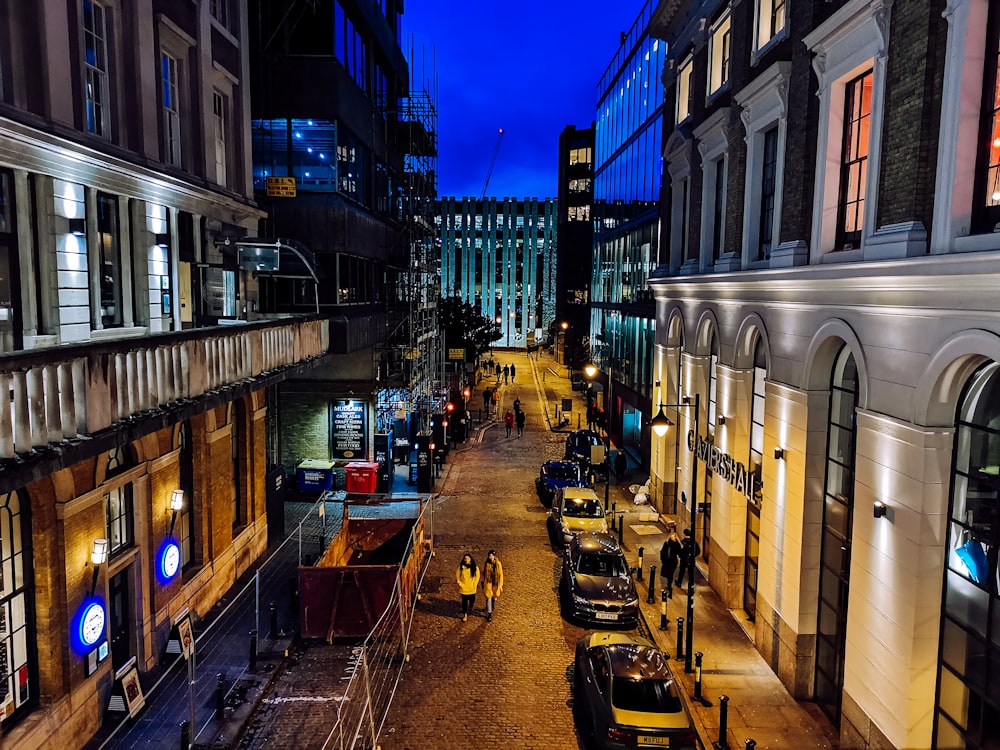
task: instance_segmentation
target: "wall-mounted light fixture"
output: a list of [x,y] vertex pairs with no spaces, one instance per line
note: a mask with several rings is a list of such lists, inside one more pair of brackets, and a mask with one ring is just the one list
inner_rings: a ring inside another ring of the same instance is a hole
[[878,500],[874,502],[873,510],[873,514],[875,519],[886,517],[888,508],[884,502]]
[[92,586],[89,594],[93,597],[96,588],[99,572],[99,566],[107,562],[108,552],[108,539],[104,538],[98,538],[93,541],[91,556],[91,561],[93,568]]
[[659,437],[663,437],[674,423],[665,415],[662,405],[656,416],[654,416],[650,422],[650,426],[654,433]]
[[726,418],[724,414],[719,414],[717,420],[719,426],[724,426],[726,422]]
[[74,235],[79,236],[84,236],[86,231],[86,223],[85,218],[70,218],[68,221],[69,232]]
[[690,395],[683,395],[681,401],[682,399],[682,403],[686,404],[690,403],[691,399]]
[[780,460],[784,459],[785,454],[783,448],[779,446],[774,448],[774,456],[775,460]]
[[169,247],[170,237],[168,233],[155,233],[155,244],[161,248],[165,248]]
[[171,517],[170,528],[168,536],[172,536],[175,523],[178,512],[183,508],[184,496],[184,491],[181,489],[175,489],[172,493],[170,503]]

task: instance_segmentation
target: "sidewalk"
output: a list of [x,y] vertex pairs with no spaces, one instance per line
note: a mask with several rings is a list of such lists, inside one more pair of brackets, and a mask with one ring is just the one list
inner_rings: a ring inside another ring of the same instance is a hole
[[[703,567],[698,568],[695,581],[693,652],[702,652],[701,688],[702,704],[693,700],[695,688],[694,660],[692,656],[692,674],[685,673],[684,659],[671,661],[674,672],[685,692],[702,740],[708,748],[720,740],[720,698],[727,696],[727,739],[729,750],[744,750],[747,739],[755,740],[757,748],[814,750],[838,748],[838,732],[814,703],[795,700],[753,645],[751,637],[736,619],[742,614],[728,610],[706,581]],[[641,612],[648,631],[660,649],[677,658],[678,618],[687,618],[687,588],[674,587],[667,603],[667,627],[661,630],[662,581],[657,573],[652,598],[649,602],[650,566],[660,567],[659,550],[666,537],[665,516],[660,517],[649,505],[635,506],[628,484],[611,483],[609,497],[622,524],[621,541],[631,567],[642,567],[641,581],[637,581]],[[570,427],[558,428],[549,414],[552,402],[573,396],[575,408],[586,405],[583,393],[572,391],[566,368],[554,364],[550,356],[531,361],[537,387],[545,393],[546,417],[553,430],[568,431]],[[599,497],[604,489],[599,481],[596,490]],[[644,482],[645,476],[626,481]]]

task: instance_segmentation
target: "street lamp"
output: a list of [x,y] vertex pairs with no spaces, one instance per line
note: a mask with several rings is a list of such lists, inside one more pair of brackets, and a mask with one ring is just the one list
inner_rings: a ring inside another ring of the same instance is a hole
[[[606,479],[605,488],[604,508],[606,512],[609,506],[610,466],[610,428],[611,420],[610,413],[611,395],[613,372],[613,367],[609,361],[609,365],[607,396],[605,406],[605,416],[606,420],[605,429],[605,454],[604,458]],[[588,380],[594,380],[599,372],[599,368],[592,363],[588,362],[583,368],[584,373]]]
[[[700,393],[694,393],[693,401],[687,396],[683,397],[683,402],[679,404],[660,404],[658,414],[650,421],[650,427],[658,437],[663,437],[673,423],[669,420],[663,411],[664,407],[673,409],[694,408],[694,435],[696,444],[699,432]],[[691,560],[688,569],[688,590],[686,618],[687,624],[685,654],[685,673],[694,672],[692,664],[693,639],[694,599],[694,570],[695,566],[693,536],[690,550]],[[696,452],[692,457],[691,499],[692,504],[691,513],[692,535],[694,530],[695,509],[697,508],[697,482],[698,474]]]

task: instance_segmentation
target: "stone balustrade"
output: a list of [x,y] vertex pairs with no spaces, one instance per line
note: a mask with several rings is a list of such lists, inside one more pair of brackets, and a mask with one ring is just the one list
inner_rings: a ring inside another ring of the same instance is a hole
[[7,459],[53,444],[94,434],[116,424],[165,407],[180,400],[191,400],[233,384],[322,355],[329,350],[329,320],[297,317],[124,339],[0,354],[0,393],[8,393],[9,408],[0,409],[0,459]]

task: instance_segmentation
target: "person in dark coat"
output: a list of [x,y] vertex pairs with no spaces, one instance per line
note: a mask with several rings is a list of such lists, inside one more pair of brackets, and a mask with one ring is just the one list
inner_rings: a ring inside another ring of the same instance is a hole
[[515,364],[511,364],[510,367],[510,382],[513,383],[515,378],[516,370]]
[[693,569],[695,559],[700,553],[700,547],[697,542],[693,539],[691,529],[686,527],[683,532],[683,538],[681,541],[681,549],[679,557],[679,568],[677,573],[676,586],[683,587],[685,579],[688,577],[689,570]]
[[524,412],[518,409],[516,413],[515,418],[517,429],[517,433],[518,437],[523,437],[524,431],[525,421],[526,417]]
[[491,389],[487,387],[483,391],[483,398],[484,410],[488,412],[492,394]]
[[673,578],[677,568],[682,548],[681,540],[676,531],[676,521],[672,520],[667,521],[668,535],[660,549],[661,575],[666,585],[667,597],[672,599]]
[[619,484],[623,481],[628,465],[628,460],[623,450],[618,450],[614,458],[613,469]]
[[508,381],[509,375],[509,366],[505,365],[503,369],[503,373],[504,381],[505,385]]

